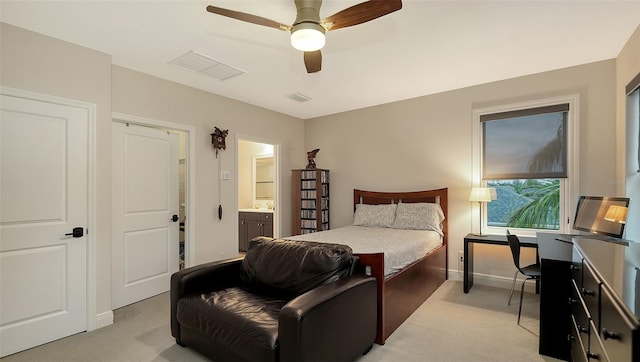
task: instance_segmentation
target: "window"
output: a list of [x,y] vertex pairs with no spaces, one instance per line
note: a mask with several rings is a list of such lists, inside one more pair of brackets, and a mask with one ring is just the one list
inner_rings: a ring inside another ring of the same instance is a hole
[[525,229],[560,230],[560,189],[561,179],[555,178],[551,179],[526,179],[504,180],[487,180],[487,186],[495,188],[497,192],[497,200],[487,204],[487,227],[494,227],[518,228]]
[[474,176],[477,180],[476,184],[496,189],[497,198],[491,202],[484,204],[485,221],[482,229],[491,233],[503,234],[505,229],[517,229],[520,234],[533,234],[538,231],[567,232],[569,228],[570,178],[573,163],[571,146],[573,124],[575,120],[571,112],[577,101],[576,97],[567,100],[549,101],[542,104],[525,104],[508,107],[474,111],[474,120],[477,124],[474,137],[475,141],[475,149],[480,155],[474,155]]
[[625,196],[631,199],[628,209],[627,220],[624,233],[624,238],[637,241],[640,240],[640,225],[636,222],[629,222],[629,220],[638,221],[640,213],[640,171],[640,72],[625,87],[626,100],[625,139],[625,164],[624,171],[625,177],[624,192]]
[[[629,100],[629,105],[627,109],[627,114],[635,120],[631,122],[638,121],[635,127],[637,134],[637,172],[640,172],[640,73],[633,78],[631,82],[626,85],[625,90]],[[635,141],[627,139],[627,143],[628,142],[632,144]],[[633,131],[633,125],[630,130]]]

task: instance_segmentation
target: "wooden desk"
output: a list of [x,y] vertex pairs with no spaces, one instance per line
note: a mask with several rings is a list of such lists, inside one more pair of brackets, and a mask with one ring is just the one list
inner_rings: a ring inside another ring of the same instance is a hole
[[[464,244],[463,249],[464,255],[463,266],[464,264],[463,281],[463,287],[464,293],[468,293],[473,285],[473,272],[474,250],[474,244],[478,243],[485,244],[508,246],[506,235],[493,235],[479,236],[472,234],[467,234],[464,239]],[[534,237],[526,237],[518,236],[521,243],[521,247],[531,247],[536,248],[536,256],[539,260],[538,247],[538,240]]]

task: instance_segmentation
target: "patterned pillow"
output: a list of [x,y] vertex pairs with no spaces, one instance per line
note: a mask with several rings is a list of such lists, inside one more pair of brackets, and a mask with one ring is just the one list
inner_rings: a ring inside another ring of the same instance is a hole
[[439,204],[431,203],[399,203],[397,207],[395,220],[392,227],[396,229],[421,230],[431,230],[436,231],[442,235],[441,226],[442,222],[444,219],[444,214]]
[[353,225],[359,226],[380,227],[391,228],[394,222],[397,204],[372,205],[366,204],[356,204],[356,212],[355,210]]

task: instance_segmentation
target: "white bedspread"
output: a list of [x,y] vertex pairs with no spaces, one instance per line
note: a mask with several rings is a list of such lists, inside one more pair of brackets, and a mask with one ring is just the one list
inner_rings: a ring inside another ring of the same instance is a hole
[[349,225],[340,228],[319,232],[294,236],[284,238],[291,240],[320,242],[341,244],[350,246],[354,253],[378,253],[383,252],[385,257],[385,276],[389,276],[422,257],[442,244],[443,240],[438,232],[425,230],[407,230],[358,226]]

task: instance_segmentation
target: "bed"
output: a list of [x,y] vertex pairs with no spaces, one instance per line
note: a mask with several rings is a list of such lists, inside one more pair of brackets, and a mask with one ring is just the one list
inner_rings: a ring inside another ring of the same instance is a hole
[[[448,261],[447,188],[410,192],[381,192],[354,190],[354,209],[357,218],[358,204],[371,205],[394,205],[417,203],[439,204],[443,216],[437,231],[409,230],[395,230],[391,228],[373,228],[353,225],[322,232],[294,236],[286,239],[327,242],[336,242],[349,245],[360,258],[360,264],[364,266],[369,274],[375,277],[377,281],[378,315],[376,343],[384,344],[387,338],[447,279]],[[379,243],[386,238],[394,240],[387,240],[387,245],[401,245],[397,240],[409,240],[414,254],[420,256],[409,259],[403,256],[393,256],[398,248],[387,248]],[[359,234],[360,239],[376,245],[364,250],[362,244],[351,245],[349,240],[355,243],[353,234]],[[430,240],[425,243],[412,241],[425,238]],[[378,246],[381,250],[376,252]]]

